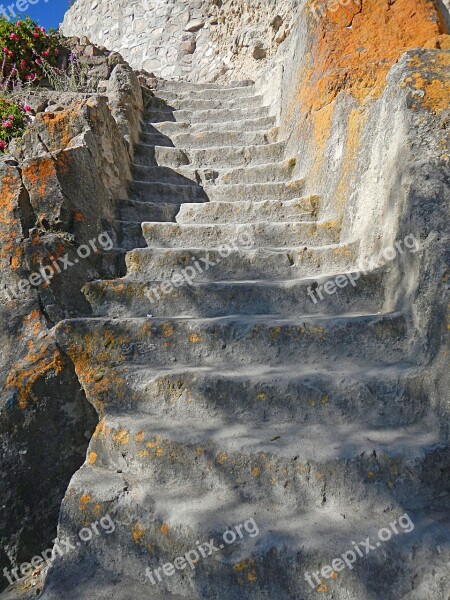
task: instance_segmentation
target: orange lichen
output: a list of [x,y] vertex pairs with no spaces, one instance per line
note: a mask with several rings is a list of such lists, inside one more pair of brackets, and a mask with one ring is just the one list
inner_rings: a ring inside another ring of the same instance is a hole
[[421,92],[414,95],[412,108],[423,107],[431,111],[436,114],[440,114],[449,109],[450,87],[450,79],[448,75],[450,71],[450,54],[442,52],[433,57],[427,57],[427,61],[426,65],[418,55],[409,61],[409,65],[419,70],[406,78],[402,84],[404,87],[408,86],[415,91]]
[[91,501],[91,497],[89,494],[85,494],[80,497],[80,509],[81,511],[85,511],[87,504],[89,504]]
[[437,47],[439,37],[443,32],[443,25],[439,17],[439,12],[431,0],[418,0],[413,4],[408,0],[398,0],[394,3],[382,2],[378,0],[365,0],[358,5],[352,2],[347,6],[337,2],[336,10],[330,10],[323,15],[314,11],[314,0],[309,0],[306,10],[311,11],[311,18],[316,21],[314,32],[314,40],[303,75],[303,83],[300,92],[304,112],[320,110],[334,100],[341,90],[349,90],[360,103],[364,103],[368,97],[376,98],[380,96],[385,86],[386,76],[392,66],[404,52],[410,49],[424,47]]
[[24,167],[22,173],[25,181],[29,183],[36,191],[41,198],[45,198],[50,190],[51,181],[56,177],[56,171],[55,162],[50,158],[42,158],[31,161],[28,165]]
[[91,452],[90,452],[88,456],[88,460],[89,464],[94,465],[97,459],[97,453],[93,451]]
[[119,442],[120,444],[125,445],[129,443],[130,439],[130,437],[129,432],[124,429],[119,429],[117,432],[112,435],[112,440],[115,441]]
[[72,131],[73,124],[76,118],[79,114],[79,107],[54,113],[39,113],[36,118],[37,121],[40,121],[45,124],[49,135],[50,151],[54,151],[58,149],[67,147],[70,143],[73,136]]
[[136,544],[140,544],[143,539],[145,535],[146,531],[139,523],[136,523],[134,527],[132,535],[134,540]]
[[[362,125],[356,121],[361,120],[365,108],[369,101],[378,99],[384,91],[388,72],[406,51],[417,48],[441,48],[446,45],[448,36],[444,35],[445,27],[434,2],[430,0],[383,2],[376,0],[368,0],[345,3],[319,3],[315,0],[308,0],[305,11],[308,21],[308,30],[307,52],[297,75],[296,93],[291,99],[288,109],[287,121],[297,120],[299,128],[307,132],[314,144],[311,148],[313,161],[309,179],[312,183],[322,178],[324,169],[325,147],[330,137],[338,96],[345,94],[362,107],[360,113],[351,115],[349,123],[348,139],[355,148],[359,148]],[[354,169],[355,163],[347,159],[340,183],[340,201],[348,193],[349,175]],[[446,90],[436,83],[429,91],[430,97],[443,97]]]
[[59,374],[65,365],[61,351],[55,346],[51,337],[45,330],[45,324],[39,311],[36,309],[24,318],[22,331],[20,335],[21,339],[28,339],[27,344],[28,351],[26,355],[17,361],[8,374],[4,388],[14,390],[17,396],[19,407],[23,410],[29,406],[30,401],[34,399],[33,389],[37,381],[51,374]]
[[160,531],[162,535],[166,536],[168,533],[170,528],[168,524],[167,523],[163,523],[160,528]]

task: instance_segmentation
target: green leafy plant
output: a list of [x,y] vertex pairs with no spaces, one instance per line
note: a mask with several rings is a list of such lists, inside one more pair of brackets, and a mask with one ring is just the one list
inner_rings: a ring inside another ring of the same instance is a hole
[[2,89],[17,87],[26,82],[35,82],[47,75],[42,67],[43,60],[56,71],[59,52],[59,39],[57,35],[48,35],[44,29],[28,17],[23,20],[19,20],[15,23],[0,19],[0,49],[2,56],[0,71]]
[[27,106],[21,107],[15,102],[8,98],[0,96],[0,152],[5,152],[11,139],[18,138],[22,136],[27,126],[30,117],[26,113],[32,110]]

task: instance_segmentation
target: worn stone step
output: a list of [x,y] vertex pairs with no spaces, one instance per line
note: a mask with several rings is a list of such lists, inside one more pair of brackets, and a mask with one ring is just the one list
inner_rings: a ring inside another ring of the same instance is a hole
[[237,183],[259,183],[291,181],[296,164],[296,159],[292,159],[261,165],[249,165],[245,167],[237,167],[229,169],[222,169],[214,168],[208,169],[189,166],[170,167],[164,166],[148,167],[133,163],[133,177],[140,181],[165,181],[171,183],[188,184],[193,182],[203,185],[223,185]]
[[[102,433],[92,440],[88,451],[97,455],[96,465],[101,468],[123,471],[126,478],[141,478],[144,489],[165,491],[168,498],[173,495],[172,487],[189,485],[196,499],[201,492],[220,492],[229,500],[238,492],[242,502],[262,503],[276,511],[280,506],[310,510],[321,506],[324,501],[337,512],[358,509],[372,510],[385,505],[388,493],[390,502],[398,503],[406,510],[421,510],[432,507],[443,509],[449,498],[437,498],[438,494],[447,491],[448,477],[427,477],[429,466],[435,462],[443,469],[450,467],[450,446],[442,442],[437,428],[423,428],[419,424],[406,428],[370,428],[361,423],[356,431],[354,423],[335,424],[330,433],[328,425],[300,424],[294,420],[287,423],[259,422],[249,423],[223,422],[220,427],[197,419],[171,419],[136,413],[125,415],[116,413],[105,417],[102,423]],[[181,521],[183,511],[177,512],[176,519]]]
[[[296,316],[304,314],[331,314],[338,315],[353,312],[376,313],[384,308],[384,272],[374,272],[361,277],[352,273],[335,275],[345,287],[341,288],[335,286],[332,294],[325,293],[324,286],[331,279],[326,278],[280,281],[276,280],[209,282],[198,282],[179,273],[174,275],[171,280],[159,281],[138,280],[125,278],[111,281],[93,281],[84,286],[83,291],[92,307],[95,316],[116,318],[129,317],[145,317],[149,314],[156,317],[166,317],[175,316],[205,318],[225,316],[229,314]],[[321,290],[322,298],[316,293],[316,289]],[[205,264],[197,263],[202,269]]]
[[352,315],[336,317],[324,317],[306,316],[278,319],[267,316],[238,316],[208,319],[171,318],[163,319],[71,319],[56,325],[57,343],[77,361],[78,355],[98,362],[101,355],[101,361],[113,366],[127,361],[154,367],[165,367],[174,363],[192,366],[212,366],[216,368],[223,366],[265,365],[272,366],[282,365],[309,364],[326,361],[334,363],[349,361],[361,366],[369,362],[374,365],[388,365],[408,359],[408,331],[406,319],[402,314]]
[[170,280],[172,276],[197,262],[202,265],[206,259],[208,264],[215,263],[211,267],[195,274],[196,281],[233,280],[285,279],[324,276],[328,274],[355,270],[358,258],[359,244],[355,242],[324,247],[301,247],[264,249],[244,246],[244,239],[239,247],[232,239],[228,241],[232,248],[230,253],[216,250],[205,251],[197,248],[185,249],[165,249],[147,248],[130,252],[125,256],[129,277],[142,277],[151,280]]
[[145,124],[142,131],[142,135],[159,133],[170,138],[185,133],[185,134],[198,135],[204,133],[216,134],[236,131],[249,133],[255,131],[268,130],[276,125],[276,117],[272,116],[264,116],[255,119],[222,121],[200,122],[192,123],[188,121],[161,121]]
[[212,147],[241,146],[250,146],[270,144],[277,142],[278,132],[278,128],[274,127],[267,131],[225,131],[217,132],[213,131],[185,133],[176,134],[169,137],[160,133],[143,133],[141,136],[141,142],[148,145],[161,146],[168,146],[186,149],[207,149]]
[[340,232],[340,221],[331,221],[327,222],[284,222],[278,223],[262,222],[243,224],[213,224],[209,225],[166,223],[157,223],[143,222],[142,231],[149,247],[166,248],[189,248],[195,246],[199,248],[215,249],[225,246],[231,251],[230,242],[235,241],[238,246],[243,244],[247,247],[251,244],[256,247],[290,247],[294,245],[327,245],[339,242]]
[[226,109],[243,108],[263,106],[265,98],[260,95],[245,96],[247,95],[239,95],[231,98],[209,99],[199,99],[196,93],[185,93],[177,94],[173,92],[165,91],[158,91],[156,96],[147,108],[150,110],[161,110],[165,109],[186,110],[207,110]]
[[318,196],[309,196],[287,201],[274,201],[270,200],[262,201],[210,202],[200,204],[182,204],[176,218],[176,222],[186,224],[192,223],[200,224],[223,223],[248,223],[260,221],[279,222],[308,220],[312,221],[317,218],[320,200]]
[[[59,534],[62,539],[77,540],[86,523],[96,522],[108,513],[115,526],[96,536],[87,544],[81,544],[62,556],[57,555],[50,568],[43,600],[78,600],[86,598],[121,600],[144,598],[151,600],[220,600],[224,598],[310,600],[327,590],[335,600],[362,600],[374,588],[373,577],[376,572],[376,588],[383,600],[422,600],[432,586],[436,596],[444,598],[450,579],[448,572],[449,551],[446,543],[450,532],[444,509],[429,511],[412,511],[394,501],[389,504],[390,492],[371,510],[334,510],[325,502],[312,508],[277,503],[275,511],[273,502],[253,502],[239,495],[238,490],[204,488],[200,494],[190,483],[181,485],[171,478],[163,487],[152,486],[153,477],[146,472],[136,478],[95,465],[84,465],[72,480],[60,514]],[[272,494],[299,485],[311,475],[307,485],[311,486],[317,471],[313,467],[295,475],[294,482],[277,473],[272,484]],[[327,579],[320,572],[336,558],[342,560],[326,571]],[[175,561],[187,554],[193,566]],[[353,547],[352,539],[362,556],[347,554]],[[380,532],[387,529],[389,541],[380,541]],[[419,595],[409,596],[412,580]],[[199,456],[197,462],[205,464],[209,457]]]
[[215,147],[203,149],[189,149],[173,148],[166,146],[161,147],[142,144],[137,144],[134,159],[135,163],[144,166],[156,166],[160,165],[175,168],[190,165],[194,168],[203,168],[212,169],[238,167],[278,162],[284,159],[285,151],[285,142],[279,142],[271,144],[244,147],[238,146]]
[[86,389],[94,404],[102,404],[108,414],[122,414],[129,409],[129,404],[141,415],[152,415],[155,419],[192,420],[211,428],[233,423],[278,425],[295,421],[299,425],[318,425],[329,427],[350,424],[371,428],[404,427],[424,423],[429,413],[430,400],[424,385],[425,371],[407,363],[400,363],[386,368],[371,368],[369,364],[360,369],[343,363],[340,368],[324,365],[269,368],[262,367],[227,369],[177,367],[153,370],[145,366],[135,367],[130,364],[113,369],[105,375],[123,383],[125,394],[120,398],[114,394],[110,394],[93,380]]
[[205,185],[204,188],[207,198],[212,202],[256,201],[272,200],[284,201],[297,199],[302,192],[305,183],[303,179],[293,179],[289,181],[261,183],[245,183],[221,185]]
[[129,183],[129,188],[130,196],[133,200],[153,202],[154,203],[173,203],[180,204],[188,202],[200,202],[209,201],[204,188],[192,181],[185,178],[183,184],[178,184],[166,182],[133,181]]
[[129,199],[122,202],[120,208],[120,212],[121,220],[126,221],[140,222],[147,221],[174,222],[179,211],[180,205],[175,203],[161,203],[143,202]]
[[239,97],[249,97],[254,96],[256,92],[254,84],[244,85],[231,85],[226,87],[213,84],[199,84],[187,82],[179,83],[178,82],[164,81],[159,84],[155,94],[157,95],[161,92],[170,92],[174,93],[178,96],[185,96],[194,99],[231,99]]
[[143,114],[143,125],[145,130],[146,126],[152,124],[166,122],[186,123],[191,125],[200,124],[206,124],[213,127],[218,123],[228,123],[236,121],[243,122],[251,122],[257,119],[262,119],[270,116],[271,106],[248,105],[244,108],[224,108],[200,110],[194,110],[193,107],[182,109],[172,110],[168,109],[164,110],[150,110]]

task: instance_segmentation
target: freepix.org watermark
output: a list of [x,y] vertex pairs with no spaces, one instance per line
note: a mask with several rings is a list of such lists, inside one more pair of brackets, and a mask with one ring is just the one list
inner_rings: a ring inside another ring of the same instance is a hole
[[86,259],[95,252],[111,250],[114,246],[113,242],[110,236],[107,232],[102,232],[98,237],[88,241],[88,243],[78,246],[76,251],[77,257],[72,260],[69,259],[69,253],[52,261],[50,265],[41,266],[39,271],[32,273],[29,277],[18,282],[17,286],[6,286],[3,290],[6,296],[9,301],[19,298],[26,293],[33,287],[37,288],[44,285],[49,285],[52,279],[58,274],[62,273],[80,262],[80,259]]
[[94,535],[98,536],[104,533],[108,535],[112,534],[116,528],[115,524],[111,517],[107,514],[98,520],[83,528],[78,533],[78,539],[73,541],[67,538],[53,540],[53,548],[46,549],[39,555],[33,557],[30,562],[23,563],[18,567],[9,570],[5,567],[3,571],[3,575],[11,585],[23,577],[31,575],[35,569],[41,568],[46,565],[50,564],[58,557],[62,557],[78,547],[83,543],[88,543],[93,539]]
[[353,5],[358,6],[356,7],[361,8],[361,4],[362,0],[327,0],[319,4],[311,5],[311,11],[316,18],[325,17],[327,13],[331,12],[332,13],[336,12],[340,7],[347,7]]
[[174,289],[187,285],[192,285],[198,276],[206,272],[211,268],[220,264],[221,260],[229,257],[233,251],[241,249],[250,249],[255,245],[255,241],[251,231],[243,229],[238,235],[230,244],[223,244],[216,250],[219,256],[212,260],[208,251],[204,257],[192,259],[193,264],[186,267],[173,275],[171,279],[165,281],[146,290],[146,295],[149,300],[154,303],[160,300],[162,296],[172,293]]
[[148,567],[145,572],[152,585],[162,582],[162,576],[171,577],[178,570],[183,571],[188,565],[193,571],[200,559],[205,559],[222,550],[227,546],[232,544],[244,538],[245,532],[252,538],[259,535],[259,529],[254,519],[252,518],[247,520],[243,523],[225,531],[220,541],[217,542],[213,539],[205,543],[196,542],[196,548],[188,551],[185,554],[174,559],[173,563],[167,562],[163,566],[152,570]]
[[332,279],[330,279],[323,285],[315,285],[307,287],[307,293],[314,304],[325,299],[324,293],[329,296],[335,294],[338,290],[347,287],[349,283],[356,288],[357,281],[368,273],[384,266],[389,262],[395,260],[398,255],[402,255],[406,252],[415,253],[420,249],[420,245],[414,235],[410,234],[402,240],[396,242],[394,247],[389,247],[382,250],[377,257],[373,257],[366,262],[360,270],[354,273],[345,274],[341,274]]
[[[0,4],[0,18],[3,18],[9,21],[18,17],[29,11],[30,5],[34,6],[40,2],[40,0],[17,0],[17,1],[6,6],[4,4]],[[45,4],[49,0],[44,0]]]
[[337,573],[347,568],[352,570],[354,564],[359,558],[363,558],[371,552],[390,540],[393,535],[398,535],[401,533],[411,533],[414,529],[414,524],[406,512],[396,520],[391,522],[388,528],[381,528],[377,534],[378,540],[372,542],[371,538],[367,537],[365,541],[356,542],[352,541],[352,549],[348,550],[338,557],[331,561],[331,565],[325,565],[319,570],[311,573],[305,572],[304,578],[313,589],[323,585],[323,579],[334,579]]

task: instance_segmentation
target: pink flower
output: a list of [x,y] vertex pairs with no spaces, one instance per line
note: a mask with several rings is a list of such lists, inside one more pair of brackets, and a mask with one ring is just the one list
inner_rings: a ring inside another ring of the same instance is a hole
[[54,53],[55,55],[59,55],[59,50],[56,48],[54,51]]
[[40,58],[36,58],[35,61],[35,63],[39,65],[42,62]]
[[23,105],[23,110],[26,112],[32,112],[32,107],[30,105],[26,104]]
[[39,38],[40,36],[41,35],[37,32],[34,32],[33,35],[35,38]]
[[3,47],[3,51],[4,53],[8,53],[9,51],[10,50],[6,47]]
[[9,119],[12,121],[14,121],[15,116],[13,115],[9,115]]
[[22,20],[21,22],[20,20],[16,22],[16,26],[19,27],[22,25]]
[[26,68],[26,62],[23,58],[20,62],[20,67],[22,70]]
[[5,150],[7,146],[7,144],[4,140],[0,140],[0,148],[1,150]]
[[48,52],[50,51],[43,51],[42,54],[42,56],[47,57],[48,57],[50,53]]
[[19,41],[20,39],[20,38],[17,34],[13,33],[10,33],[10,38],[14,40]]
[[11,51],[10,52],[9,50],[8,55],[11,59],[14,55],[15,54]]
[[4,128],[10,128],[14,125],[13,124],[10,120],[5,120],[2,125],[3,125]]

